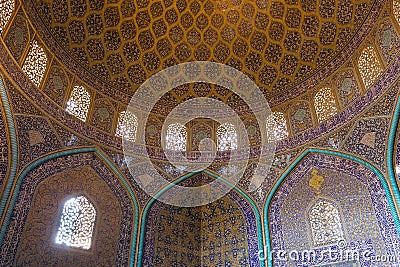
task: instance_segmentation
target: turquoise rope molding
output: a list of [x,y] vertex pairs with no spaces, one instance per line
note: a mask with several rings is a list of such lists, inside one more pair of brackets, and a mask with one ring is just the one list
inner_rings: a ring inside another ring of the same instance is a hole
[[389,179],[393,192],[393,194],[397,204],[399,205],[400,201],[400,197],[399,188],[397,182],[396,183],[395,166],[394,168],[395,162],[394,152],[396,149],[395,144],[395,140],[397,136],[398,122],[399,124],[400,114],[400,100],[398,97],[397,100],[392,120],[391,126],[389,132],[388,148],[387,155],[387,159]]
[[[297,158],[281,176],[278,181],[273,188],[267,199],[266,203],[264,207],[264,225],[266,240],[268,266],[273,266],[272,252],[271,245],[271,240],[269,228],[269,207],[271,203],[272,199],[279,187],[286,178],[308,154],[312,153],[328,155],[335,156],[351,160],[361,164],[368,168],[376,174],[381,182],[384,189],[385,193],[396,227],[398,233],[400,236],[400,223],[399,216],[396,209],[390,190],[389,186],[384,176],[381,171],[371,164],[357,157],[343,153],[335,151],[320,149],[307,149]],[[395,188],[391,183],[395,196],[400,194],[399,193],[397,186],[397,184]],[[400,202],[395,202],[398,204]]]
[[[263,250],[262,225],[261,220],[261,216],[257,207],[253,200],[242,190],[223,178],[209,171],[205,170],[199,170],[185,175],[178,179],[172,182],[168,185],[155,194],[155,196],[147,203],[145,207],[142,215],[138,254],[137,266],[140,267],[142,266],[143,256],[143,248],[145,240],[146,221],[149,210],[157,199],[164,193],[168,190],[175,185],[180,183],[193,176],[196,174],[203,172],[217,180],[231,187],[249,203],[255,213],[257,230],[259,250]],[[260,267],[265,267],[265,262],[260,259]]]
[[19,153],[16,135],[16,130],[13,117],[7,92],[4,86],[2,77],[0,75],[0,95],[1,99],[4,109],[6,117],[6,122],[8,126],[8,130],[10,138],[11,146],[11,165],[8,179],[5,179],[6,183],[6,186],[3,193],[0,204],[0,222],[3,217],[5,208],[13,185],[17,170]]
[[2,244],[5,236],[5,235],[12,213],[16,201],[19,193],[20,187],[22,183],[25,178],[29,173],[31,171],[42,164],[50,160],[66,156],[75,154],[88,153],[93,153],[100,157],[112,170],[118,177],[122,181],[123,185],[128,192],[134,204],[134,213],[135,213],[133,234],[131,244],[131,250],[129,258],[129,265],[134,266],[135,257],[136,253],[136,244],[138,228],[139,216],[139,210],[137,201],[135,196],[129,184],[125,178],[106,156],[106,155],[96,148],[91,147],[89,148],[82,148],[67,150],[55,153],[39,159],[32,163],[27,167],[24,170],[19,177],[17,183],[13,192],[11,200],[7,210],[5,219],[2,225],[0,235],[0,248]]

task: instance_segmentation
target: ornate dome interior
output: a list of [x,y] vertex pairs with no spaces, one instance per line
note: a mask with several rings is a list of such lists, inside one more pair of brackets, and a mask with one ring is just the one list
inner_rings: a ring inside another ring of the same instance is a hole
[[[359,28],[367,29],[370,18],[379,8],[379,4],[369,1],[338,1],[330,0],[312,1],[298,0],[281,2],[277,1],[243,1],[239,0],[207,1],[115,1],[106,4],[102,1],[39,1],[29,1],[26,5],[31,19],[51,51],[56,52],[67,67],[80,72],[92,85],[100,85],[97,89],[110,96],[121,95],[121,101],[132,95],[140,84],[152,75],[169,66],[189,61],[215,61],[229,65],[249,75],[260,87],[268,99],[278,98],[280,103],[291,99],[306,91],[312,82],[305,86],[299,85],[322,69],[336,57],[355,49],[353,38],[361,38],[363,33]],[[188,90],[185,95],[171,94],[180,102],[187,94],[197,96],[196,91]],[[208,89],[220,97],[227,97],[215,91]]]
[[[53,0],[0,0],[0,266],[20,265],[43,266],[262,266],[396,266],[400,264],[399,174],[400,170],[399,138],[400,0]],[[362,256],[323,257],[324,250],[352,251]]]

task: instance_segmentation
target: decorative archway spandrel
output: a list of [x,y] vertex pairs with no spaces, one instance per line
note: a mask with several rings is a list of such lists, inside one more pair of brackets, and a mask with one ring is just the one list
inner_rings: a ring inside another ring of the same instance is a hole
[[[318,255],[314,258],[301,258],[297,260],[297,264],[328,264],[339,260],[327,259],[321,260],[318,256],[322,249],[338,245],[338,240],[343,241],[347,249],[352,249],[360,253],[368,249],[375,255],[393,255],[398,249],[399,236],[396,232],[395,218],[391,212],[392,208],[390,202],[387,198],[387,188],[381,182],[381,178],[371,170],[355,161],[336,156],[313,153],[309,153],[293,169],[282,182],[272,198],[268,211],[269,222],[266,222],[271,232],[271,248],[275,251],[313,251]],[[338,212],[343,233],[338,239],[323,239],[325,245],[316,245],[314,234],[320,232],[312,227],[317,227],[310,222],[308,212],[312,203],[315,203],[319,199],[325,199],[334,205]],[[274,266],[288,266],[290,259],[284,259],[273,256]],[[363,257],[362,262],[367,262]]]
[[[13,196],[16,200],[8,225],[8,229],[0,249],[3,256],[0,260],[1,265],[10,265],[28,260],[33,256],[39,263],[50,264],[57,259],[63,262],[67,259],[62,257],[64,252],[55,246],[51,234],[57,231],[56,224],[58,220],[63,199],[71,195],[86,193],[95,204],[100,219],[104,221],[104,227],[95,224],[94,243],[95,252],[92,259],[83,259],[84,262],[100,263],[102,253],[110,256],[111,265],[115,264],[128,265],[130,261],[129,256],[132,252],[131,248],[132,236],[134,236],[134,221],[135,214],[132,200],[119,181],[105,164],[93,153],[78,153],[52,158],[29,171],[24,179],[20,181],[19,192],[14,192]],[[41,250],[37,254],[30,252],[28,240],[32,242],[39,242],[37,249],[47,248],[46,252],[55,257],[48,257]],[[71,257],[78,261],[82,260],[78,253]],[[115,231],[115,225],[119,225],[119,231]],[[101,247],[96,251],[96,244]],[[109,206],[110,201],[115,204]],[[25,233],[22,237],[19,233]],[[39,240],[46,240],[44,243]]]

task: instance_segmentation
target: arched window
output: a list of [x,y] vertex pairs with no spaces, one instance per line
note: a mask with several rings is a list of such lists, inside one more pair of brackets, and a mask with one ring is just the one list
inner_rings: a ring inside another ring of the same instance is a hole
[[167,131],[165,140],[166,142],[166,149],[179,151],[183,151],[186,150],[187,131],[185,126],[179,123],[174,123],[169,125]]
[[330,88],[323,88],[315,95],[314,100],[314,106],[317,116],[318,120],[320,123],[328,119],[336,114],[338,110],[337,109],[335,99],[333,94]]
[[130,111],[121,111],[119,115],[117,128],[116,130],[116,134],[114,135],[121,137],[130,141],[134,142],[136,138],[138,123],[137,117]]
[[380,62],[378,58],[378,56],[375,50],[372,46],[367,46],[369,47],[365,47],[358,61],[358,66],[360,73],[361,77],[366,88],[369,88],[376,80],[383,71],[383,69]]
[[92,203],[84,196],[77,196],[79,197],[74,197],[66,201],[63,208],[60,220],[55,242],[58,244],[63,244],[67,246],[85,249],[90,249],[91,245],[94,227],[96,216],[96,211]]
[[393,10],[393,14],[398,24],[400,25],[400,1],[398,0],[393,0],[392,4],[393,6],[392,5]]
[[331,203],[327,200],[323,199],[320,199],[310,208],[308,216],[314,243],[317,246],[331,244],[343,239],[344,235],[338,209]]
[[229,123],[222,123],[217,129],[217,134],[216,132],[217,138],[217,146],[219,151],[224,151],[237,149],[238,145],[237,140],[238,139],[236,130],[234,126],[235,125],[233,125]]
[[14,8],[15,5],[14,0],[0,0],[0,35],[7,24],[13,12]]
[[266,123],[266,127],[268,142],[273,142],[281,140],[287,137],[288,137],[288,133],[286,120],[284,114],[281,112],[273,112],[272,114],[267,117]]
[[23,66],[22,69],[31,80],[37,87],[39,87],[43,78],[47,65],[47,60],[48,62],[47,56],[43,48],[38,44],[36,40],[33,40],[30,46],[30,49],[26,58]]
[[90,96],[86,89],[84,87],[80,86],[75,86],[67,103],[67,106],[66,111],[71,114],[83,121],[86,121],[87,115],[90,105]]

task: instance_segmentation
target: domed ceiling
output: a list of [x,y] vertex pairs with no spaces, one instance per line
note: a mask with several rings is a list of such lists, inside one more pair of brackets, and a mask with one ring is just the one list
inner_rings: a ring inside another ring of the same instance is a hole
[[[97,89],[125,103],[135,91],[148,77],[166,67],[180,63],[197,60],[219,62],[235,67],[254,79],[272,105],[295,97],[309,89],[323,79],[318,72],[330,74],[339,62],[332,64],[332,60],[345,52],[354,51],[356,45],[354,39],[361,38],[360,27],[364,24],[363,31],[368,31],[367,18],[376,5],[373,0],[254,0],[197,0],[193,1],[183,0],[174,1],[126,0],[102,0],[31,0],[24,3],[27,12],[45,43],[61,60],[64,64]],[[213,86],[201,86],[204,95],[218,94]],[[185,92],[171,93],[180,102],[186,97]]]

